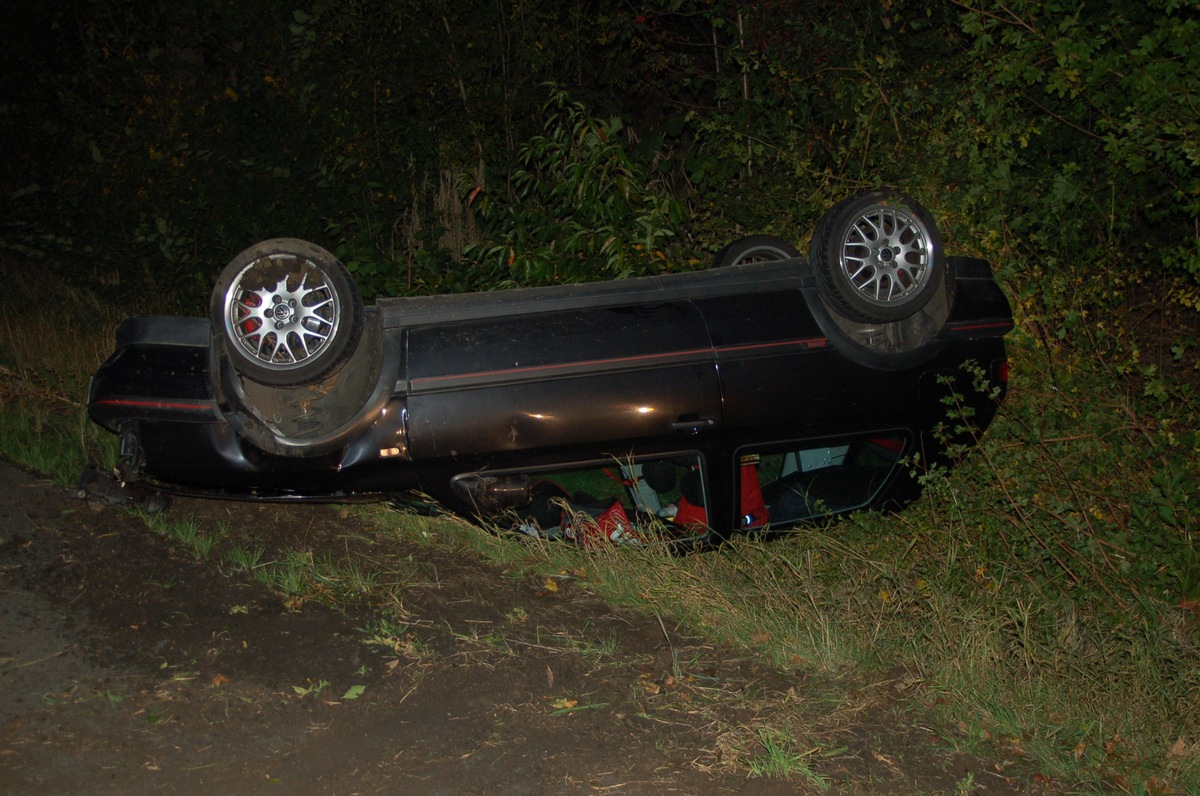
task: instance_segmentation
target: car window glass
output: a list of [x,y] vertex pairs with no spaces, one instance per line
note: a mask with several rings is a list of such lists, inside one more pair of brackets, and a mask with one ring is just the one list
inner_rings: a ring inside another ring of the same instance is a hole
[[801,522],[865,507],[876,497],[895,470],[905,450],[906,435],[891,432],[870,436],[785,443],[748,447],[739,452],[740,513],[742,528],[787,527]]
[[701,459],[697,453],[665,457],[616,460],[525,472],[530,484],[528,503],[509,510],[494,520],[502,526],[509,525],[519,532],[550,539],[562,538],[586,545],[605,541],[625,543],[664,537],[674,539],[702,536],[708,531],[707,502]]

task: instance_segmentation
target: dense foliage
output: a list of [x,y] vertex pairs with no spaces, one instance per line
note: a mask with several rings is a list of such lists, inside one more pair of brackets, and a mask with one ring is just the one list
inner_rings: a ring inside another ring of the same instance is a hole
[[[32,255],[71,253],[89,268],[81,277],[168,292],[197,288],[240,246],[277,233],[313,238],[337,249],[377,291],[479,288],[503,279],[538,282],[658,267],[651,257],[613,265],[611,247],[584,245],[578,267],[559,270],[545,261],[552,232],[529,225],[545,206],[544,168],[573,168],[578,200],[628,204],[582,225],[622,224],[651,212],[643,242],[673,232],[691,253],[710,251],[736,231],[778,231],[800,242],[823,206],[855,189],[882,184],[901,186],[946,216],[957,245],[979,249],[1049,289],[1037,291],[1058,311],[1079,302],[1117,302],[1130,281],[1168,274],[1177,302],[1197,304],[1199,181],[1197,105],[1200,14],[1187,0],[1056,2],[890,0],[886,3],[676,0],[639,8],[613,2],[434,3],[411,0],[336,3],[75,0],[21,5],[4,34],[4,220],[0,244]],[[618,180],[589,160],[596,152],[546,150],[561,113],[607,119],[603,155],[627,172]],[[507,246],[524,267],[503,275],[462,266],[462,248]],[[452,207],[444,191],[465,173],[486,190],[484,229],[463,231],[474,220],[462,194]],[[647,210],[649,200],[687,204],[687,223],[667,206]]]

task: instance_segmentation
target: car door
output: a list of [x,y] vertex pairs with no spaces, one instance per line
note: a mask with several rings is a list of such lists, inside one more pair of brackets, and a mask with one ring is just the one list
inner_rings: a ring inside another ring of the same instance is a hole
[[685,300],[628,306],[588,307],[551,312],[449,322],[409,329],[407,343],[407,398],[409,449],[414,460],[503,455],[578,451],[590,456],[627,455],[632,449],[651,450],[678,447],[681,439],[715,434],[720,418],[720,394],[713,352],[702,317],[692,302]]
[[915,372],[878,370],[856,362],[840,353],[810,313],[801,289],[707,300],[700,305],[709,326],[719,370],[723,400],[722,422],[727,445],[782,436],[804,437],[906,425],[906,420],[918,407]]

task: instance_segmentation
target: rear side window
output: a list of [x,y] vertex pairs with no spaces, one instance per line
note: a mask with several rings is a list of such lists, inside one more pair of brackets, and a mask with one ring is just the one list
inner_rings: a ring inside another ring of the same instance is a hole
[[525,534],[553,539],[565,539],[589,546],[598,543],[639,543],[655,538],[682,539],[702,537],[708,533],[708,499],[701,456],[695,452],[661,457],[619,459],[503,474],[505,478],[518,478],[524,486],[526,499],[489,519],[496,524]]
[[739,472],[741,528],[782,528],[871,505],[892,477],[905,451],[908,435],[898,432],[859,437],[800,441],[747,447],[739,452]]

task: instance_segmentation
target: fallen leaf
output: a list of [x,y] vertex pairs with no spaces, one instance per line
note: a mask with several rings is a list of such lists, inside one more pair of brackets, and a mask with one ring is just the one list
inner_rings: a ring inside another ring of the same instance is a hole
[[224,675],[219,674],[211,677],[211,683],[213,687],[220,687],[225,683],[229,682],[229,678]]
[[557,592],[559,588],[558,583],[554,579],[550,578],[546,578],[544,582],[543,587],[544,591],[550,593]]
[[1152,796],[1168,796],[1173,793],[1171,786],[1165,779],[1161,779],[1156,775],[1152,775],[1146,785],[1147,791]]
[[561,698],[552,703],[552,707],[559,710],[575,708],[578,704],[578,700],[567,699],[565,698]]
[[341,697],[342,700],[353,700],[359,698],[365,691],[365,685],[352,685]]
[[899,770],[892,758],[877,751],[872,751],[871,754],[875,760],[883,764],[894,771],[898,771]]

